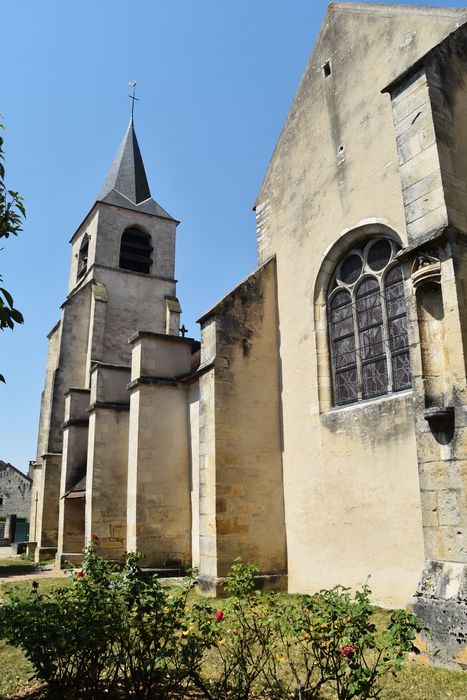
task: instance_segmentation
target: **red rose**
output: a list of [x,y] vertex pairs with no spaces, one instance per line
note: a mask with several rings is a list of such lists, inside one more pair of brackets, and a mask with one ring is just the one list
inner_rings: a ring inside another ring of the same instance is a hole
[[38,589],[39,585],[37,581],[34,580],[32,583],[32,588],[34,589]]
[[222,621],[224,617],[224,613],[222,611],[218,610],[215,614],[217,621]]
[[96,534],[92,534],[91,537],[91,542],[94,542],[98,540],[99,539],[97,535]]
[[80,578],[84,577],[85,573],[83,569],[81,569],[76,572],[76,578]]
[[348,644],[343,646],[343,647],[339,649],[339,653],[345,657],[350,659],[354,656],[355,652],[355,650],[353,646],[349,644]]

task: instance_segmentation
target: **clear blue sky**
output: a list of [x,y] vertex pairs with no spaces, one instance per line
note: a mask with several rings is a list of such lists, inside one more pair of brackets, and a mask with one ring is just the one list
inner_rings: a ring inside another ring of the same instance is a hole
[[[25,197],[28,215],[24,233],[16,239],[8,239],[0,253],[0,272],[25,318],[25,326],[0,334],[0,368],[8,383],[0,386],[0,458],[24,470],[35,455],[37,426],[47,347],[46,335],[59,317],[59,306],[65,299],[69,260],[69,239],[93,203],[129,120],[128,81],[138,81],[135,126],[154,198],[182,224],[178,228],[176,275],[184,322],[193,336],[199,337],[196,318],[248,274],[256,265],[255,230],[253,203],[327,7],[323,0],[126,0],[80,0],[72,3],[61,0],[3,0],[1,9],[2,65],[0,84],[0,113],[4,114],[7,182]],[[466,2],[411,2],[411,4],[462,7]]]

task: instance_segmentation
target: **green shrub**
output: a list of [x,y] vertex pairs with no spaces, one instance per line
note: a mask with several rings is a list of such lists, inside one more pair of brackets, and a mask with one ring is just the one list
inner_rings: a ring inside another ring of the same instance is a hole
[[184,688],[188,683],[194,669],[199,668],[205,649],[210,643],[209,633],[211,626],[205,607],[201,605],[190,607],[186,601],[195,583],[194,579],[186,578],[182,585],[170,590],[154,578],[143,578],[138,567],[139,553],[128,554],[126,565],[118,582],[121,627],[114,648],[114,666],[118,667],[126,696],[144,699],[155,697],[162,700],[172,696],[175,691]]
[[286,597],[270,593],[263,595],[254,590],[254,577],[258,570],[256,566],[236,560],[225,586],[232,595],[223,606],[221,633],[212,640],[211,667],[203,679],[205,694],[212,700],[227,698],[234,700],[246,700],[262,692],[272,698],[310,700],[320,697],[324,689],[331,690],[338,700],[377,698],[381,692],[381,679],[388,671],[394,674],[401,668],[406,652],[414,650],[412,642],[420,628],[420,621],[412,615],[401,610],[395,611],[388,628],[378,633],[372,620],[373,609],[370,603],[370,590],[366,585],[353,596],[341,586],[321,591],[313,596],[301,595]]
[[21,647],[34,667],[36,678],[44,680],[59,697],[98,698],[105,691],[108,697],[118,697],[167,700],[194,686],[209,700],[249,700],[260,695],[278,700],[312,700],[330,692],[339,700],[377,698],[380,694],[380,681],[385,673],[398,671],[421,623],[405,611],[395,611],[386,629],[378,633],[372,619],[373,612],[369,599],[370,591],[366,586],[352,596],[347,588],[338,587],[315,594],[286,597],[270,593],[263,595],[254,590],[257,566],[237,560],[225,585],[230,596],[217,611],[210,603],[191,594],[196,580],[188,577],[180,586],[169,588],[153,577],[144,577],[138,566],[140,554],[129,554],[123,567],[103,561],[97,552],[96,539],[85,550],[82,569],[71,573],[72,585],[41,594],[36,582],[23,596],[13,589],[0,613],[0,636],[12,644]]
[[38,584],[34,582],[25,596],[13,588],[7,594],[7,604],[2,608],[0,616],[0,633],[10,644],[21,646],[34,668],[36,678],[46,681],[53,690],[63,692],[68,688],[77,688],[90,697],[96,695],[104,680],[111,688],[116,678],[110,663],[112,642],[119,627],[119,622],[112,585],[118,575],[115,566],[105,562],[96,554],[94,544],[84,550],[83,568],[72,574],[72,586],[55,588],[45,595],[40,593]]
[[278,698],[298,697],[304,700],[318,697],[324,685],[332,689],[339,700],[350,700],[354,698],[377,698],[381,692],[380,679],[388,672],[396,673],[401,667],[406,653],[414,650],[412,642],[420,628],[420,621],[412,615],[401,610],[395,612],[387,629],[378,633],[372,620],[373,609],[369,602],[370,590],[366,585],[352,597],[346,588],[339,586],[329,590],[323,590],[312,596],[297,596],[287,605],[283,605],[271,596],[269,605],[270,637],[275,640],[264,675],[267,684]]
[[215,630],[211,629],[209,664],[200,667],[195,682],[202,689],[209,700],[243,700],[248,698],[261,687],[261,675],[267,659],[268,647],[263,638],[264,620],[264,603],[266,599],[254,591],[255,575],[260,571],[254,564],[241,562],[238,558],[231,568],[230,574],[225,583],[225,588],[232,595],[223,603],[222,610],[217,611],[215,617]]

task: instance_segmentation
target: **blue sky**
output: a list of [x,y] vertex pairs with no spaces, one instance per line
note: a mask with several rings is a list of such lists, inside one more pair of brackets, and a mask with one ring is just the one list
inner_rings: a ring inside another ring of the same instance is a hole
[[[0,386],[0,458],[24,470],[35,456],[37,427],[47,348],[46,335],[59,317],[59,307],[65,298],[70,253],[68,241],[95,199],[127,125],[130,109],[128,82],[137,79],[136,129],[153,197],[182,224],[178,227],[176,275],[184,322],[192,336],[199,337],[196,319],[256,266],[255,223],[252,206],[327,7],[322,0],[172,0],[82,0],[71,2],[60,0],[3,0],[1,4],[2,44],[2,75],[0,79],[0,108],[7,130],[5,136],[7,185],[25,196],[28,216],[23,235],[6,241],[0,253],[0,272],[25,318],[25,326],[0,334],[0,369],[8,383]],[[410,4],[461,7],[465,2],[411,2]]]

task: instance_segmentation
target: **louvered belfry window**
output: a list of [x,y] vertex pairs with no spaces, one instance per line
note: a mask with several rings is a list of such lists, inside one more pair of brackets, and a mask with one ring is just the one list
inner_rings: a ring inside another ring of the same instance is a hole
[[85,235],[83,239],[79,250],[78,259],[77,277],[78,279],[84,276],[87,270],[89,249],[89,236]]
[[401,267],[395,258],[398,248],[392,240],[383,238],[374,238],[351,250],[338,265],[331,282],[328,300],[328,318],[334,405],[343,405],[411,388],[406,311]]
[[128,228],[124,232],[121,239],[121,243],[119,264],[119,268],[142,273],[149,274],[151,269],[153,248],[152,248],[150,235],[137,229]]

